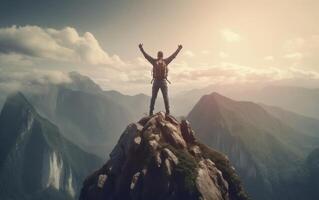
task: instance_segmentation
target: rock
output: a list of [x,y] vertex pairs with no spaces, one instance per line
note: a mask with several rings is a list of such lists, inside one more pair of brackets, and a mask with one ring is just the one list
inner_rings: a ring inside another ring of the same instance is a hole
[[186,143],[181,134],[178,128],[175,126],[169,123],[166,123],[162,128],[163,132],[162,132],[164,136],[164,139],[167,140],[168,143],[177,148],[186,148]]
[[[180,123],[173,117],[160,112],[150,117],[144,117],[137,123],[130,124],[123,133],[110,155],[110,158],[104,166],[88,177],[82,189],[80,200],[95,200],[97,199],[110,200],[122,199],[127,200],[174,200],[185,199],[194,200],[198,199],[213,200],[244,200],[246,196],[234,194],[229,189],[230,187],[234,188],[233,182],[228,182],[231,175],[229,172],[235,173],[226,157],[219,155],[215,155],[213,150],[209,151],[209,148],[197,142],[189,123],[186,120]],[[220,163],[225,163],[219,169],[210,158],[215,159],[224,159]],[[227,173],[227,176],[223,177],[223,173]],[[240,193],[245,194],[242,188]]]
[[133,190],[134,189],[139,178],[141,173],[139,172],[137,172],[133,177],[131,182],[130,189]]
[[158,150],[159,145],[157,141],[155,140],[149,140],[148,143],[149,147],[152,152],[156,152],[157,148]]
[[154,141],[159,142],[160,138],[160,135],[158,134],[154,134],[150,133],[152,134],[148,134],[148,140],[156,140]]
[[139,136],[134,138],[134,142],[136,145],[140,145],[141,141],[141,137]]
[[173,162],[175,166],[176,165],[178,164],[178,159],[175,155],[175,154],[172,153],[169,149],[165,148],[162,150],[162,153],[165,159],[167,159]]
[[131,148],[134,143],[134,139],[138,134],[138,125],[134,124],[130,124],[121,136],[118,143],[114,148],[110,154],[110,158],[109,167],[111,169],[111,173],[114,174],[118,174],[120,173],[125,161],[125,159],[129,153],[129,149]]
[[207,166],[207,161],[206,163],[204,160],[199,162],[198,175],[196,179],[196,186],[197,186],[202,198],[206,200],[210,200],[221,199],[228,200],[229,198],[227,194],[225,195],[223,190],[220,189],[220,187],[225,188],[223,187],[228,187],[228,185],[224,185],[220,186],[213,178],[212,180],[212,175],[216,174],[218,173],[216,167],[212,168]]
[[164,164],[164,171],[165,171],[167,176],[171,176],[172,174],[172,168],[171,161],[169,159],[165,159]]
[[189,146],[189,150],[191,154],[195,157],[200,157],[201,155],[201,151],[199,147],[200,146],[194,145],[190,147]]
[[155,114],[159,117],[159,118],[164,119],[166,118],[166,114],[162,111],[159,112]]
[[145,122],[144,129],[150,128],[148,127],[152,126],[154,127],[155,126],[156,127],[157,122],[157,118],[155,117],[150,118],[146,123]]
[[101,174],[100,176],[99,174],[97,186],[100,188],[103,188],[105,182],[107,178],[107,175],[105,174]]
[[160,153],[158,152],[156,152],[155,157],[155,163],[157,167],[160,167],[162,163],[162,158],[161,160]]
[[149,121],[150,117],[148,116],[141,118],[138,122],[139,124],[143,126]]
[[135,124],[130,124],[121,136],[118,143],[115,147],[110,154],[111,159],[112,157],[123,156],[128,154],[129,148],[134,139],[137,135],[136,133],[137,133],[139,125]]
[[196,139],[194,135],[194,131],[191,129],[190,124],[187,120],[182,120],[181,125],[181,132],[184,139],[187,143],[189,143],[194,144],[196,141]]
[[175,125],[179,125],[178,119],[177,121],[173,116],[169,115],[166,115],[165,120],[166,120]]
[[215,163],[213,162],[209,159],[205,159],[204,162],[208,170],[210,178],[214,181],[215,185],[217,185],[219,190],[224,198],[227,199],[229,198],[227,193],[228,189],[228,184],[224,179],[221,171],[217,169]]
[[142,172],[137,172],[132,178],[131,184],[130,187],[130,196],[132,200],[137,200],[141,198],[141,193],[143,181],[144,173]]

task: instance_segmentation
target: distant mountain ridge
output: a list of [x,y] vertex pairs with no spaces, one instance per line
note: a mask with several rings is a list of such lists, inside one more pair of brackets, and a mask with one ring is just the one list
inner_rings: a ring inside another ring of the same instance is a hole
[[84,93],[86,92],[67,89],[59,89],[59,90],[56,102],[55,118],[62,130],[68,134],[66,137],[70,138],[75,138],[74,140],[83,148],[92,153],[100,155],[100,157],[104,157],[110,151],[114,141],[119,137],[118,133],[125,127],[125,123],[133,118],[124,107],[101,94]]
[[319,119],[314,118],[306,116],[286,110],[279,107],[271,106],[260,104],[266,111],[283,122],[291,127],[296,130],[303,133],[314,136],[319,136]]
[[[73,199],[72,194],[78,195],[79,181],[88,174],[89,169],[97,169],[99,160],[94,155],[104,158],[110,152],[125,126],[132,121],[135,121],[148,110],[149,96],[142,94],[130,96],[122,94],[116,91],[104,91],[92,79],[75,72],[69,74],[71,82],[60,84],[51,84],[37,85],[36,90],[28,90],[8,97],[0,117],[0,199],[55,199]],[[187,118],[191,121],[193,129],[198,133],[197,137],[206,144],[228,155],[244,183],[250,195],[258,199],[317,199],[318,183],[314,177],[318,177],[318,153],[319,120],[314,118],[295,113],[284,108],[245,101],[236,101],[217,93],[201,96],[201,90],[193,90],[194,94],[199,100],[193,108],[196,98],[187,92],[177,98],[171,98],[173,110],[186,112],[193,107]],[[299,104],[304,97],[316,99],[315,90],[309,90],[306,95],[301,95],[295,98],[292,94],[299,90],[289,89],[289,93],[276,92],[277,96],[273,104],[278,105],[278,98],[283,105],[286,100],[290,106]],[[236,99],[258,99],[255,91],[238,91]],[[35,174],[31,169],[41,170],[41,178],[35,179],[29,178]],[[265,99],[270,103],[272,91],[268,87],[263,95],[269,96]],[[311,100],[309,108],[314,108],[315,102]],[[157,108],[161,108],[161,97],[159,94],[159,104]],[[31,154],[33,163],[24,160],[29,160]],[[58,171],[59,179],[53,176]],[[279,91],[288,89],[284,87]],[[20,168],[16,166],[27,166]]]
[[269,86],[259,90],[255,91],[247,94],[247,100],[251,100],[257,102],[265,103],[266,104],[280,107],[300,114],[319,119],[319,109],[318,105],[319,97],[319,89],[317,88],[312,89],[310,88],[295,87],[287,86]]
[[298,131],[279,119],[269,113],[261,106],[252,102],[236,101],[230,99],[216,93],[203,96],[189,114],[187,118],[192,124],[195,131],[199,133],[198,137],[208,145],[221,151],[227,155],[235,166],[243,180],[248,192],[258,199],[277,199],[277,195],[286,189],[282,185],[288,177],[292,176],[299,168],[302,164],[305,158],[313,149],[319,145],[319,134],[314,130],[311,134]]
[[4,200],[15,199],[19,200],[24,199],[73,199],[77,198],[79,187],[79,183],[81,183],[85,175],[95,168],[100,165],[101,161],[93,155],[85,152],[64,138],[60,133],[58,128],[50,122],[39,115],[30,103],[26,99],[21,92],[8,96],[0,115],[0,189],[0,198]]
[[236,100],[247,101],[252,101],[258,103],[279,107],[300,114],[310,117],[319,119],[319,109],[318,105],[319,97],[319,88],[308,88],[289,86],[266,86],[262,88],[255,87],[252,85],[247,84],[245,85],[212,85],[202,88],[191,90],[185,91],[175,96],[174,97],[174,103],[177,107],[179,114],[187,114],[201,97],[205,95],[211,94],[213,92],[217,92],[223,95],[231,98]]
[[93,153],[102,158],[111,150],[112,146],[119,136],[119,134],[128,123],[138,119],[139,115],[147,112],[148,97],[142,94],[133,96],[125,95],[115,91],[103,91],[99,85],[98,85],[88,77],[75,72],[70,72],[69,76],[71,80],[70,82],[54,85],[44,85],[36,92],[25,91],[24,94],[31,103],[38,111],[43,116],[47,118],[58,126],[65,137],[72,140],[87,152]]

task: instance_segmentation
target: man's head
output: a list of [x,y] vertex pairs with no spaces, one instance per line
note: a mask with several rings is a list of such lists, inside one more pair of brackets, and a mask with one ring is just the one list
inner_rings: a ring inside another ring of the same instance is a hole
[[163,57],[163,52],[162,51],[158,51],[157,56],[158,59],[162,59]]

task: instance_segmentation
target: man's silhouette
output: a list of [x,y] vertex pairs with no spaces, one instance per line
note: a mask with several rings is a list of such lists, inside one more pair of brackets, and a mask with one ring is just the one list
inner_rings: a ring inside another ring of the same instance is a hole
[[170,109],[169,105],[167,81],[168,70],[167,66],[177,55],[182,48],[182,45],[178,45],[178,49],[170,56],[169,57],[164,59],[163,53],[162,51],[158,51],[157,55],[157,59],[153,58],[145,52],[143,48],[143,44],[139,44],[139,47],[144,56],[153,66],[152,75],[153,73],[153,78],[152,95],[150,103],[150,107],[149,116],[153,115],[153,113],[155,102],[159,89],[161,89],[164,100],[166,112],[166,114],[170,114]]

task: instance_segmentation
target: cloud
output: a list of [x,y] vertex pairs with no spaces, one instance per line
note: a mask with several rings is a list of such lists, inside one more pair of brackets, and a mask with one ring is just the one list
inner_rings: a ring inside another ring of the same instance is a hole
[[263,60],[270,61],[274,61],[274,57],[272,56],[267,56],[263,58],[265,59]]
[[297,50],[301,50],[299,49],[301,48],[305,45],[306,41],[304,38],[302,38],[298,37],[300,38],[295,38],[287,40],[284,44],[284,50],[288,52],[292,52]]
[[204,55],[208,55],[211,54],[211,51],[207,50],[203,50],[200,52]]
[[137,57],[134,63],[132,64],[135,66],[139,66],[137,67],[144,66],[151,66],[151,65],[146,59],[141,57]]
[[306,70],[298,68],[293,67],[289,69],[289,71],[295,79],[299,79],[312,80],[319,80],[319,72],[314,71],[310,70]]
[[238,34],[234,32],[229,29],[224,29],[220,31],[220,33],[223,39],[228,42],[238,42],[242,40],[241,36]]
[[291,53],[284,55],[284,58],[290,59],[299,60],[303,58],[303,54],[299,52],[294,52],[296,53]]
[[312,35],[307,37],[301,38],[301,37],[289,39],[288,40],[284,42],[283,49],[287,54],[295,54],[296,52],[299,54],[304,54],[315,56],[317,57],[317,53],[319,50],[319,35]]
[[219,57],[222,58],[226,58],[230,56],[226,53],[222,51],[220,52],[219,53]]
[[261,76],[265,78],[263,80],[271,81],[269,80],[278,79],[281,77],[279,72],[275,69],[271,68],[267,69],[256,69],[251,67],[239,65],[233,63],[223,62],[217,65],[208,66],[199,66],[196,68],[183,67],[177,68],[172,68],[171,72],[172,80],[176,80],[179,82],[188,82],[215,83],[226,84],[238,82],[238,83],[259,81]]
[[284,42],[283,47],[284,51],[288,53],[301,52],[309,52],[309,53],[313,52],[317,53],[319,49],[319,36],[318,34],[316,35],[312,35],[307,37],[301,38],[301,37],[289,39],[288,40]]
[[310,82],[315,83],[313,82],[319,83],[319,73],[313,70],[308,70],[301,68],[293,67],[289,68],[269,67],[258,67],[241,65],[229,62],[221,62],[221,63],[214,65],[197,66],[196,68],[191,67],[187,67],[171,68],[169,76],[171,81],[186,85],[190,84],[195,85],[202,87],[202,85],[213,84],[227,85],[228,84],[256,84],[261,85],[287,83],[298,85],[300,81],[305,85]]
[[192,51],[188,50],[184,51],[184,52],[183,56],[184,55],[191,58],[195,56],[195,55]]
[[0,54],[0,66],[32,66],[33,64],[32,60],[27,56],[22,55],[20,54],[12,53],[10,54]]
[[31,58],[46,59],[67,62],[79,62],[95,65],[99,64],[122,65],[125,63],[116,55],[111,56],[103,50],[97,40],[92,33],[86,32],[82,35],[80,35],[75,28],[67,27],[59,30],[51,28],[44,28],[37,26],[20,26],[22,27],[13,26],[8,28],[0,28],[0,54],[8,55],[12,54],[31,57]]
[[47,85],[51,84],[55,85],[63,83],[69,83],[71,80],[68,74],[60,71],[32,69],[24,70],[25,71],[20,70],[18,71],[7,68],[7,69],[0,68],[0,91],[2,92],[9,93],[15,91],[25,91],[27,90],[35,92],[40,88]]

